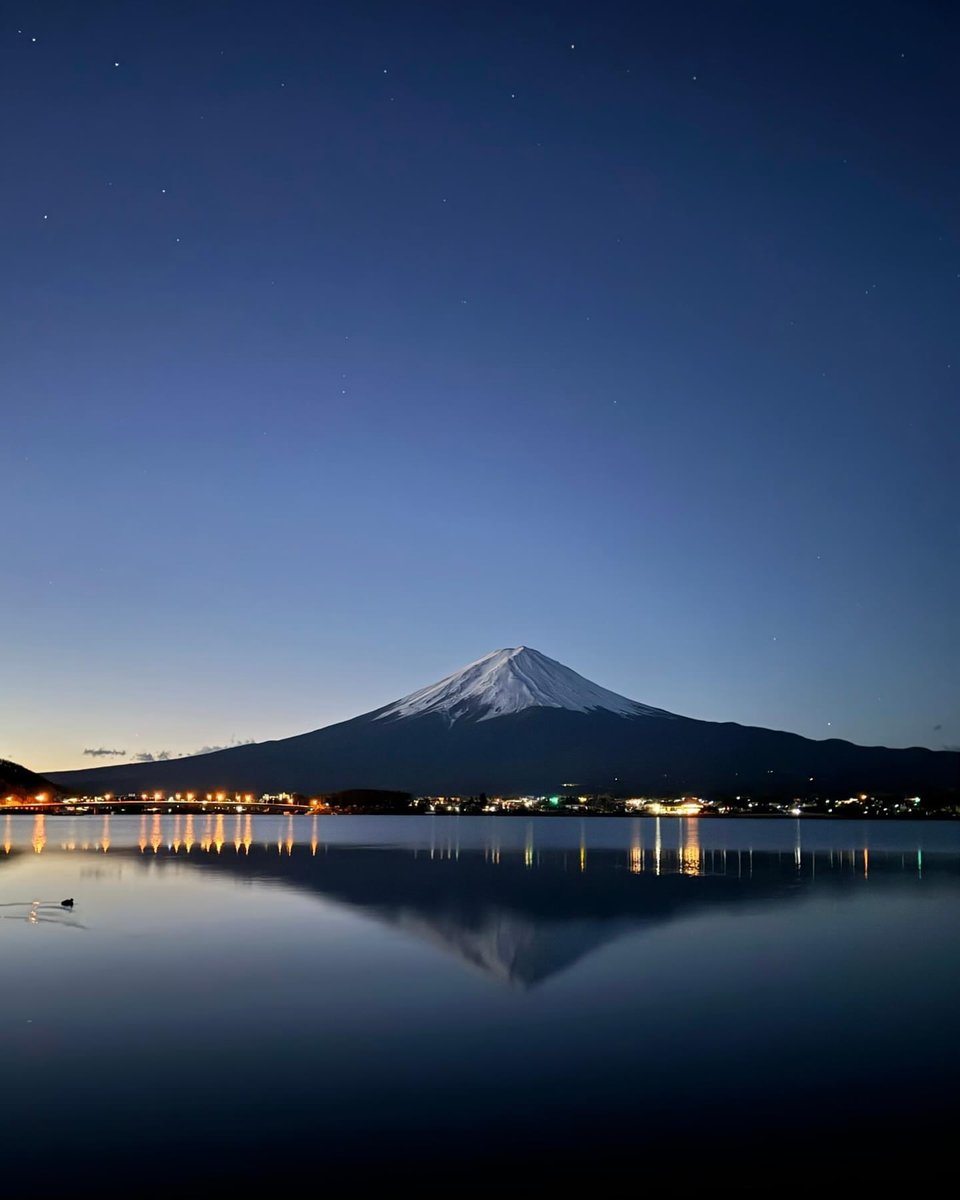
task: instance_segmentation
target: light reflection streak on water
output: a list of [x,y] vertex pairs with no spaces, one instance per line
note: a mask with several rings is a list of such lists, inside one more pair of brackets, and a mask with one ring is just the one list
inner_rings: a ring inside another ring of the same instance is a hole
[[[658,817],[648,819],[653,827],[652,845],[643,845],[644,820],[635,819],[626,826],[627,845],[618,850],[609,845],[608,850],[626,856],[626,869],[631,876],[650,871],[655,875],[754,877],[754,847],[703,849],[703,831],[710,826],[701,818],[676,818],[676,839],[669,828],[673,819]],[[874,853],[875,862],[871,862],[871,846],[802,850],[798,833],[796,842],[779,850],[757,848],[765,867],[771,856],[791,864],[796,874],[812,881],[821,873],[869,882],[876,861],[887,871],[893,858],[903,873],[911,872],[923,880],[923,848]],[[98,837],[69,836],[56,842],[55,849],[71,855],[86,851],[105,853],[134,845],[157,856],[162,850],[190,853],[196,844],[193,814],[153,814],[140,816],[139,823],[127,826],[136,835],[131,841],[115,840],[109,814],[103,814]],[[508,850],[503,848],[500,829],[492,822],[486,837],[465,853],[476,852],[492,867],[504,862],[517,861],[532,870],[555,858],[554,850],[536,845],[544,826],[527,819],[523,824],[523,833]],[[225,847],[249,855],[255,832],[251,813],[234,816],[231,839],[226,839],[224,814],[203,814],[204,831],[200,843],[201,852],[222,854]],[[313,814],[306,837],[306,822],[299,826],[292,815],[279,819],[274,840],[278,855],[292,856],[295,845],[309,845],[311,856],[340,842],[322,840],[323,821]],[[47,816],[39,812],[32,817],[32,827],[4,815],[2,850],[8,855],[18,850],[17,839],[30,829],[29,844],[35,854],[50,853]],[[448,825],[443,837],[431,822],[429,838],[419,846],[422,853],[429,847],[430,857],[446,863],[461,857],[461,826]],[[576,843],[556,847],[556,853],[572,853],[578,872],[585,873],[594,853],[603,853],[590,842],[590,821],[580,820]],[[405,848],[415,856],[418,847],[411,845]]]
[[34,819],[33,833],[32,838],[32,848],[36,854],[41,854],[46,844],[47,839],[46,834],[45,816],[42,814],[37,814]]
[[639,821],[633,821],[633,827],[632,838],[629,856],[629,869],[631,873],[637,874],[643,871],[644,867],[644,860],[641,827]]
[[681,864],[680,869],[683,874],[694,876],[698,876],[702,873],[701,852],[699,838],[698,820],[694,818],[684,818],[681,827],[682,846],[680,854]]
[[658,815],[655,819],[655,845],[654,850],[655,860],[655,876],[661,876],[662,846],[661,820]]

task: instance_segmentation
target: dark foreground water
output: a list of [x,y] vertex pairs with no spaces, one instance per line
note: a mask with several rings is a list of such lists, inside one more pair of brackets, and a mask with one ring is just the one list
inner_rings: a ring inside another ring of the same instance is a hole
[[634,1191],[653,1181],[687,1192],[721,1186],[804,1193],[838,1184],[931,1182],[954,1168],[960,1070],[960,824],[718,819],[324,818],[176,817],[157,814],[141,818],[0,818],[0,1044],[4,1113],[0,1126],[0,1181],[23,1197],[82,1187],[85,1194],[196,1194],[216,1184],[285,1193],[305,1170],[311,1191],[369,1181],[437,1192],[484,1186],[614,1185]]

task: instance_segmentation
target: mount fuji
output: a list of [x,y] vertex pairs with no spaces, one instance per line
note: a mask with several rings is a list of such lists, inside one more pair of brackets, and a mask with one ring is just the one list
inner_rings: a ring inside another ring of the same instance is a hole
[[619,795],[734,794],[787,795],[960,789],[960,752],[858,746],[838,739],[816,741],[785,732],[684,717],[617,695],[534,649],[522,646],[492,652],[443,679],[369,713],[301,735],[170,760],[46,774],[58,784],[87,793],[162,790],[328,793],[356,788],[410,791],[415,794],[545,794],[575,787],[578,791]]

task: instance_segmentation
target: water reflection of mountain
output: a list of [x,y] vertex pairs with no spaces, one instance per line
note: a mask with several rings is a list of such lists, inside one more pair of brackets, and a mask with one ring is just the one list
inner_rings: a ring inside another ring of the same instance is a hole
[[458,856],[406,849],[332,846],[230,846],[188,851],[162,847],[113,851],[148,860],[162,868],[172,865],[282,883],[338,903],[438,944],[464,961],[514,985],[533,987],[618,936],[711,910],[798,900],[828,888],[834,894],[864,887],[917,886],[932,873],[960,884],[956,857],[918,861],[916,854],[869,854],[865,851],[797,854],[741,851],[719,854],[596,850],[501,854],[494,851],[461,851]]

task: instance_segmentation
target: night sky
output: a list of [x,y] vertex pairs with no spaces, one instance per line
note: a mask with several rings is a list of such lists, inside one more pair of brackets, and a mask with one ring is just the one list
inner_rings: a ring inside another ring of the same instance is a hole
[[[626,696],[682,713],[891,745],[960,745],[960,435],[958,74],[960,17],[951,3],[658,3],[90,2],[8,4],[0,28],[0,485],[0,550],[0,755],[49,770],[298,733],[377,707],[498,647],[528,644]],[[125,750],[126,758],[85,756],[87,749]]]

